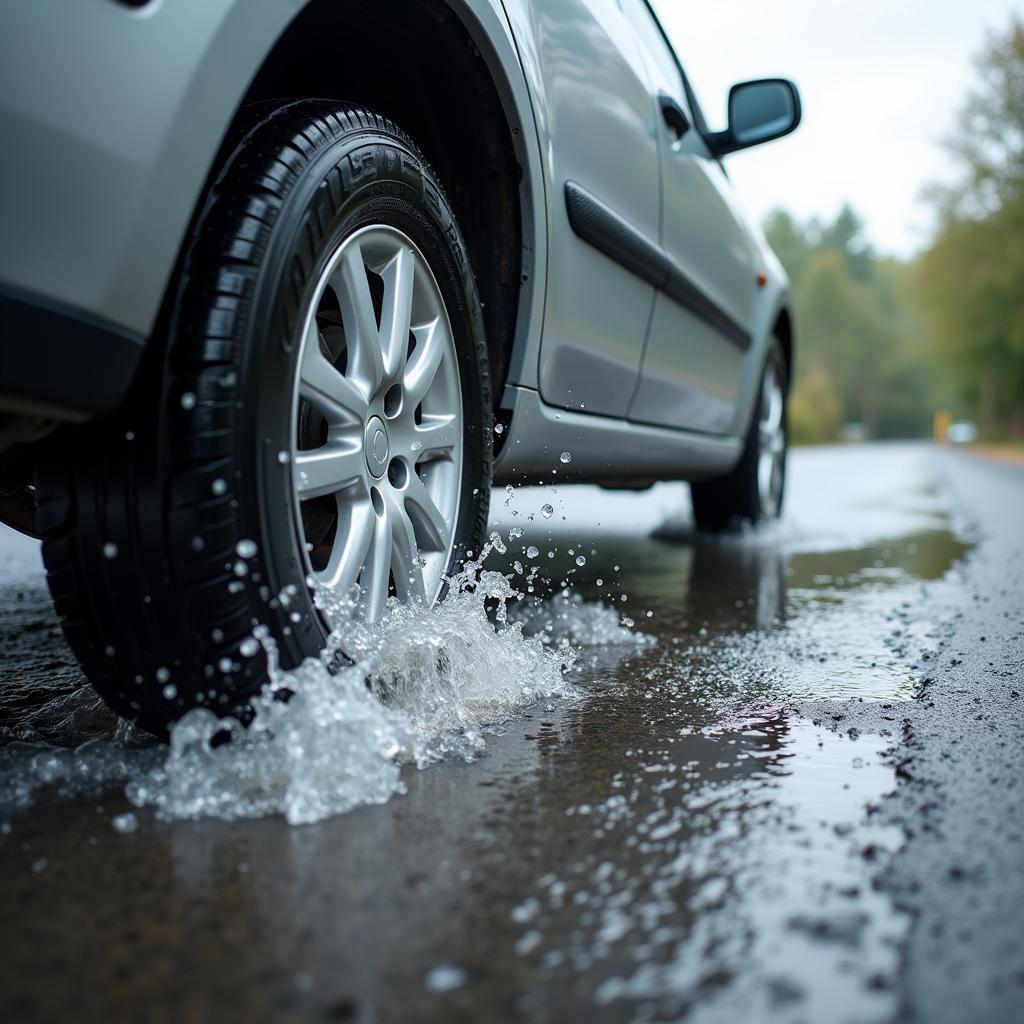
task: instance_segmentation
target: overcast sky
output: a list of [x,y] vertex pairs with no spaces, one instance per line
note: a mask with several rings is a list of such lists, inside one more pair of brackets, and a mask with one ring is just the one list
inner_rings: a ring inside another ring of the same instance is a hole
[[880,251],[908,257],[927,243],[932,222],[928,206],[918,200],[925,183],[951,177],[951,163],[938,142],[952,125],[954,113],[972,77],[972,58],[984,43],[987,29],[1005,29],[1012,14],[1024,15],[1023,0],[707,0],[653,0],[714,129],[723,126],[728,85],[741,79],[782,75],[793,79],[801,90],[804,120],[796,135],[728,158],[727,167],[747,208],[759,219],[779,204],[802,216],[831,217],[849,199],[867,222],[867,236]]

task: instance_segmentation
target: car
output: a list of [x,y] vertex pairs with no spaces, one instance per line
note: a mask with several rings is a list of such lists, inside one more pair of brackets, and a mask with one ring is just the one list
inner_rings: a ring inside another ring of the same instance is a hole
[[267,657],[252,631],[262,626],[286,667],[323,650],[328,633],[322,595],[352,597],[356,614],[374,621],[392,601],[436,602],[456,568],[484,548],[491,485],[553,479],[638,488],[666,479],[691,481],[696,525],[710,531],[778,516],[785,482],[787,395],[795,350],[788,280],[757,226],[742,215],[722,162],[728,154],[787,135],[801,120],[799,92],[787,79],[748,80],[730,89],[727,126],[712,131],[654,10],[643,0],[95,0],[62,6],[7,0],[1,13],[0,120],[5,156],[0,177],[0,519],[41,539],[47,578],[68,641],[96,689],[118,713],[158,735],[193,706],[241,716],[267,678]]

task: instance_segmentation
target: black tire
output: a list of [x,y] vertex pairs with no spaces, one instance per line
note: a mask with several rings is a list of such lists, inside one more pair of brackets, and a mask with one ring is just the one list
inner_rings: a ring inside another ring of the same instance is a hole
[[[277,455],[289,447],[296,325],[325,255],[343,238],[369,223],[392,225],[414,240],[434,272],[446,305],[456,340],[465,427],[460,499],[450,570],[485,539],[492,457],[487,352],[480,305],[466,250],[446,198],[417,148],[395,125],[371,112],[327,101],[301,101],[256,112],[213,185],[189,246],[160,336],[151,342],[129,401],[107,421],[65,430],[37,475],[38,516],[49,585],[68,640],[93,684],[115,711],[158,735],[194,705],[241,717],[267,677],[265,657],[249,639],[256,624],[267,626],[286,668],[323,649],[326,633],[305,582],[301,525],[291,493],[290,469]],[[236,546],[251,538],[258,548],[244,575],[235,575]],[[286,608],[277,595],[292,594]]]
[[[774,338],[769,347],[759,383],[758,398],[740,459],[732,471],[723,477],[691,484],[691,494],[696,526],[700,531],[713,533],[736,529],[774,519],[780,516],[785,487],[786,460],[788,449],[788,398],[786,361],[781,344]],[[781,473],[777,493],[771,500],[765,500],[758,482],[759,430],[765,407],[764,381],[770,370],[781,384],[781,425],[783,444],[781,459]]]

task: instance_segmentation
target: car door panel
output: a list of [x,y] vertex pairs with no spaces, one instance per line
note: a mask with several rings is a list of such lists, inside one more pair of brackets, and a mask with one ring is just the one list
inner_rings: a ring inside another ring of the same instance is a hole
[[527,68],[536,75],[536,117],[548,184],[548,278],[538,371],[541,394],[546,402],[568,408],[625,417],[637,382],[653,295],[652,285],[580,238],[569,223],[565,197],[566,183],[575,183],[650,240],[657,238],[660,222],[659,155],[650,106],[650,89],[643,57],[616,0],[508,0],[506,7]]
[[679,68],[644,0],[624,0],[624,6],[641,46],[652,87],[652,107],[658,114],[662,177],[662,219],[659,241],[702,299],[699,303],[678,302],[678,297],[662,292],[657,296],[647,339],[639,384],[628,415],[638,421],[710,432],[727,432],[734,421],[740,379],[750,339],[756,271],[755,246],[736,204],[722,167],[710,155],[699,132],[693,126],[678,139],[660,116],[660,97],[667,96],[695,122]]

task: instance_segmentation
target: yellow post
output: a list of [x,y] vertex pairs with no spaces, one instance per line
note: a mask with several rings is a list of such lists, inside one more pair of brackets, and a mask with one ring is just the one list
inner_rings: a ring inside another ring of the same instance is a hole
[[951,414],[943,409],[935,412],[933,419],[933,439],[944,444],[948,441],[948,435],[952,420]]

